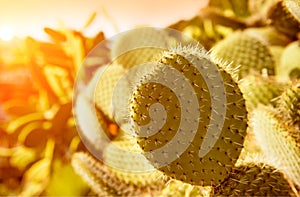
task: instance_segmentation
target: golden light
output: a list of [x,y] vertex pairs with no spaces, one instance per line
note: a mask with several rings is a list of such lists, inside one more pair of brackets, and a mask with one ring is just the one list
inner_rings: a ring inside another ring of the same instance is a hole
[[12,39],[14,37],[14,33],[12,29],[8,27],[4,27],[0,28],[0,39],[4,41],[8,41]]

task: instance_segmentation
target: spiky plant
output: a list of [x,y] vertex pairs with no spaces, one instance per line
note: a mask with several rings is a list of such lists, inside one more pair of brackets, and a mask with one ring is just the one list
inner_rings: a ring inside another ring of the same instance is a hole
[[299,27],[300,21],[300,1],[298,0],[278,0],[280,1],[275,1],[274,5],[269,9],[268,14],[268,18],[271,19],[272,23],[273,26],[280,31],[290,36],[296,36],[296,35],[300,30],[300,25]]
[[287,85],[283,83],[277,82],[275,78],[271,77],[263,76],[259,74],[253,74],[255,75],[250,75],[242,79],[239,84],[242,92],[245,98],[248,110],[252,110],[258,106],[259,104],[275,106],[276,102],[276,98],[280,95],[281,95]]
[[213,196],[295,196],[288,182],[285,178],[283,173],[278,171],[277,169],[271,166],[267,165],[263,163],[246,163],[236,167],[234,169],[224,182],[223,182],[218,186],[213,189]]
[[296,130],[296,128],[286,125],[282,117],[278,112],[279,110],[272,107],[265,107],[261,106],[255,109],[252,114],[250,120],[256,139],[260,145],[262,149],[269,161],[271,161],[274,166],[280,170],[285,173],[285,175],[297,185],[300,185],[300,170],[299,166],[300,162],[300,155],[299,130]]
[[239,77],[242,78],[254,72],[265,73],[269,75],[274,75],[274,59],[268,47],[267,42],[264,41],[257,36],[244,32],[235,32],[216,44],[211,50],[212,55],[216,58],[228,62],[232,68],[238,69]]
[[[136,86],[131,98],[130,105],[130,114],[133,121],[133,125],[138,135],[138,143],[144,152],[145,155],[154,166],[167,175],[173,178],[196,185],[216,185],[220,183],[228,176],[238,157],[242,148],[247,125],[247,111],[245,106],[245,102],[237,84],[230,74],[218,65],[215,65],[205,51],[200,47],[189,48],[189,47],[178,48],[164,53],[159,62],[152,72],[144,76]],[[212,139],[211,141],[205,139],[207,138]],[[211,134],[206,136],[207,132]],[[225,124],[221,124],[222,120]]]
[[79,152],[73,155],[72,160],[72,165],[75,170],[91,188],[97,195],[102,196],[140,196],[144,195],[155,196],[164,188],[164,184],[157,184],[144,186],[138,184],[128,183],[122,179],[118,178],[111,170],[108,166],[100,162],[91,156],[86,153]]

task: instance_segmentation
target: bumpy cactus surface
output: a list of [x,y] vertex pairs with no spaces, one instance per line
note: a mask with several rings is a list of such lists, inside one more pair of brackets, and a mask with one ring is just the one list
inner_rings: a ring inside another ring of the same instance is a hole
[[[156,134],[142,137],[141,132],[137,130],[139,144],[152,164],[167,175],[176,179],[196,185],[218,185],[223,179],[227,177],[230,171],[230,166],[234,165],[240,153],[246,132],[247,122],[247,113],[244,100],[236,82],[233,79],[225,70],[218,66],[215,75],[208,73],[214,64],[207,55],[201,48],[180,48],[166,53],[165,53],[157,67],[153,72],[145,76],[137,86],[131,98],[130,105],[131,117],[135,124],[139,126],[144,126],[146,132],[151,132],[152,126],[146,126],[150,121],[162,126]],[[225,109],[223,115],[212,109],[219,99],[218,95],[210,96],[210,92],[211,88],[222,93],[222,88],[224,88],[225,103],[219,107]],[[215,144],[210,144],[206,149],[212,148],[205,156],[199,157],[199,151],[206,138],[216,138]],[[182,93],[177,96],[175,90],[161,84],[152,81],[167,81],[171,79],[174,86]],[[151,113],[161,110],[157,104],[159,102],[165,109],[166,116],[161,115],[155,116],[151,117]],[[176,72],[182,74],[187,81],[188,85],[181,79],[176,77]],[[184,57],[192,54],[197,62],[191,62]],[[212,119],[224,119],[224,124],[212,123]],[[205,136],[212,124],[215,127],[214,132],[210,131],[212,136]],[[211,84],[206,84],[205,78],[210,78],[215,82]],[[197,104],[195,107],[190,95],[195,95]],[[221,130],[219,138],[217,137],[216,130]],[[196,66],[203,68],[201,74]],[[180,125],[187,125],[184,129]],[[220,78],[215,77],[220,73]],[[207,76],[202,74],[207,72]],[[183,93],[186,88],[187,92]],[[187,142],[188,146],[184,147]],[[188,119],[190,115],[192,119]],[[159,118],[153,120],[154,117]]]

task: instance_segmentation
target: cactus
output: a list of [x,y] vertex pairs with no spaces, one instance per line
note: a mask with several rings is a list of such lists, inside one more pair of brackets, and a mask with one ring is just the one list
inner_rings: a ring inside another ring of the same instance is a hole
[[291,43],[283,50],[280,60],[280,62],[277,66],[275,70],[276,71],[276,75],[280,81],[287,81],[291,79],[300,79],[300,41],[296,41]]
[[157,55],[161,53],[163,48],[167,47],[169,45],[168,40],[169,40],[168,35],[165,31],[158,30],[153,28],[140,28],[142,29],[133,30],[126,32],[119,36],[114,42],[111,51],[111,56],[113,61],[118,64],[123,66],[126,69],[131,68],[138,65],[146,63],[155,59]]
[[298,0],[280,0],[275,2],[273,6],[269,9],[268,14],[267,14],[269,19],[271,19],[272,23],[273,26],[280,31],[290,36],[296,36],[296,35],[300,30],[300,11],[299,13],[300,7],[300,1]]
[[99,76],[98,81],[95,88],[94,95],[95,105],[98,109],[102,111],[105,116],[112,121],[114,120],[114,113],[112,105],[113,98],[115,99],[119,99],[118,102],[122,102],[122,94],[126,94],[126,90],[129,90],[129,86],[125,83],[121,83],[122,87],[122,91],[120,91],[116,92],[116,86],[119,85],[118,82],[124,74],[125,73],[125,69],[121,66],[120,65],[110,64],[105,69],[103,73]]
[[236,167],[234,169],[227,179],[218,186],[213,189],[213,195],[216,196],[289,196],[294,195],[292,190],[287,180],[285,179],[284,174],[278,171],[274,167],[261,163],[246,163]]
[[[280,110],[282,115],[281,116],[285,122],[287,124],[291,126],[295,126],[296,130],[300,130],[300,81],[298,81],[291,85],[291,87],[285,90],[285,91],[281,96],[278,102],[278,107]],[[300,144],[300,132],[297,133],[298,137],[297,144]]]
[[[167,175],[173,178],[195,185],[216,185],[226,178],[230,171],[230,166],[234,165],[239,155],[242,148],[247,125],[247,113],[244,100],[238,86],[229,73],[219,66],[214,73],[220,74],[220,79],[216,78],[216,75],[210,75],[214,64],[207,54],[200,48],[180,48],[165,53],[157,67],[153,72],[145,76],[137,86],[132,95],[130,103],[131,117],[134,123],[133,126],[136,130],[138,135],[138,143],[143,150],[146,156],[154,166]],[[213,136],[217,135],[216,130],[221,130],[220,135],[215,144],[210,144],[206,148],[211,150],[205,156],[201,156],[199,151],[206,138],[205,134],[211,128],[210,125],[216,126]],[[140,135],[142,133],[135,127],[146,125],[147,132],[165,121],[159,131],[153,135],[144,137]],[[163,115],[154,115],[150,117],[149,113],[153,113],[160,110],[156,103],[163,105],[166,110],[166,117]],[[160,80],[165,82],[171,79],[172,83],[176,88],[172,89],[160,83],[151,82],[151,81]],[[217,92],[225,88],[223,92],[225,99],[218,95],[210,96],[210,88]],[[212,109],[220,99],[228,100],[216,111]],[[193,61],[189,62],[186,58],[186,54],[193,55]],[[192,95],[195,95],[195,99],[199,102],[198,107],[193,104]],[[180,73],[185,77],[177,79],[176,72]],[[211,84],[206,84],[205,77],[212,80]],[[226,108],[223,115],[219,113],[222,109],[226,104]],[[191,89],[184,83],[187,78],[189,84],[190,82]],[[154,125],[147,126],[150,120],[153,121]],[[185,102],[192,107],[184,108]],[[180,128],[180,124],[189,126],[185,128]],[[202,67],[201,74],[197,68],[197,66]],[[224,124],[220,125],[220,118],[224,120]],[[177,87],[180,95],[175,95]],[[212,121],[218,119],[217,123],[212,123]],[[162,65],[169,65],[171,70],[167,67]],[[189,139],[192,134],[195,138]],[[202,77],[203,73],[208,75]],[[153,120],[154,116],[158,119]]]
[[265,107],[261,106],[261,107],[255,109],[251,115],[250,122],[251,122],[256,139],[260,145],[268,160],[271,161],[274,166],[280,170],[285,173],[285,175],[297,185],[300,185],[300,170],[299,166],[300,162],[300,146],[299,139],[292,137],[298,133],[299,138],[299,130],[297,131],[294,127],[290,127],[285,124],[277,109],[270,107]]
[[113,175],[128,184],[138,185],[144,187],[148,186],[161,185],[165,183],[167,179],[163,175],[162,173],[154,169],[147,159],[141,154],[141,151],[134,138],[130,138],[119,135],[117,140],[116,138],[111,144],[107,146],[104,152],[104,161],[105,163],[111,171]]
[[72,165],[75,170],[91,188],[94,192],[100,196],[136,196],[147,195],[155,196],[164,188],[164,184],[160,184],[150,185],[144,186],[127,183],[123,180],[116,177],[108,167],[102,163],[85,153],[80,152],[73,155],[72,160]]
[[235,32],[216,44],[211,50],[211,54],[217,59],[221,59],[229,63],[232,68],[237,68],[239,71],[239,77],[242,78],[248,75],[253,73],[253,71],[261,73],[266,73],[269,75],[274,75],[274,64],[275,62],[269,49],[266,43],[261,40],[258,36],[254,36],[251,34],[243,32]]
[[253,75],[250,75],[242,79],[239,84],[242,92],[246,101],[248,111],[252,110],[258,106],[259,104],[276,106],[276,103],[274,99],[278,97],[283,92],[286,85],[283,83],[278,82],[272,77],[268,77],[257,74]]

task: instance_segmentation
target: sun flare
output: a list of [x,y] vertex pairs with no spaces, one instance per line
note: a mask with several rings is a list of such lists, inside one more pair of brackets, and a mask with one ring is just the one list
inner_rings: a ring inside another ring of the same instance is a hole
[[0,39],[4,41],[8,41],[12,39],[14,35],[14,33],[12,29],[8,27],[4,27],[0,28]]

